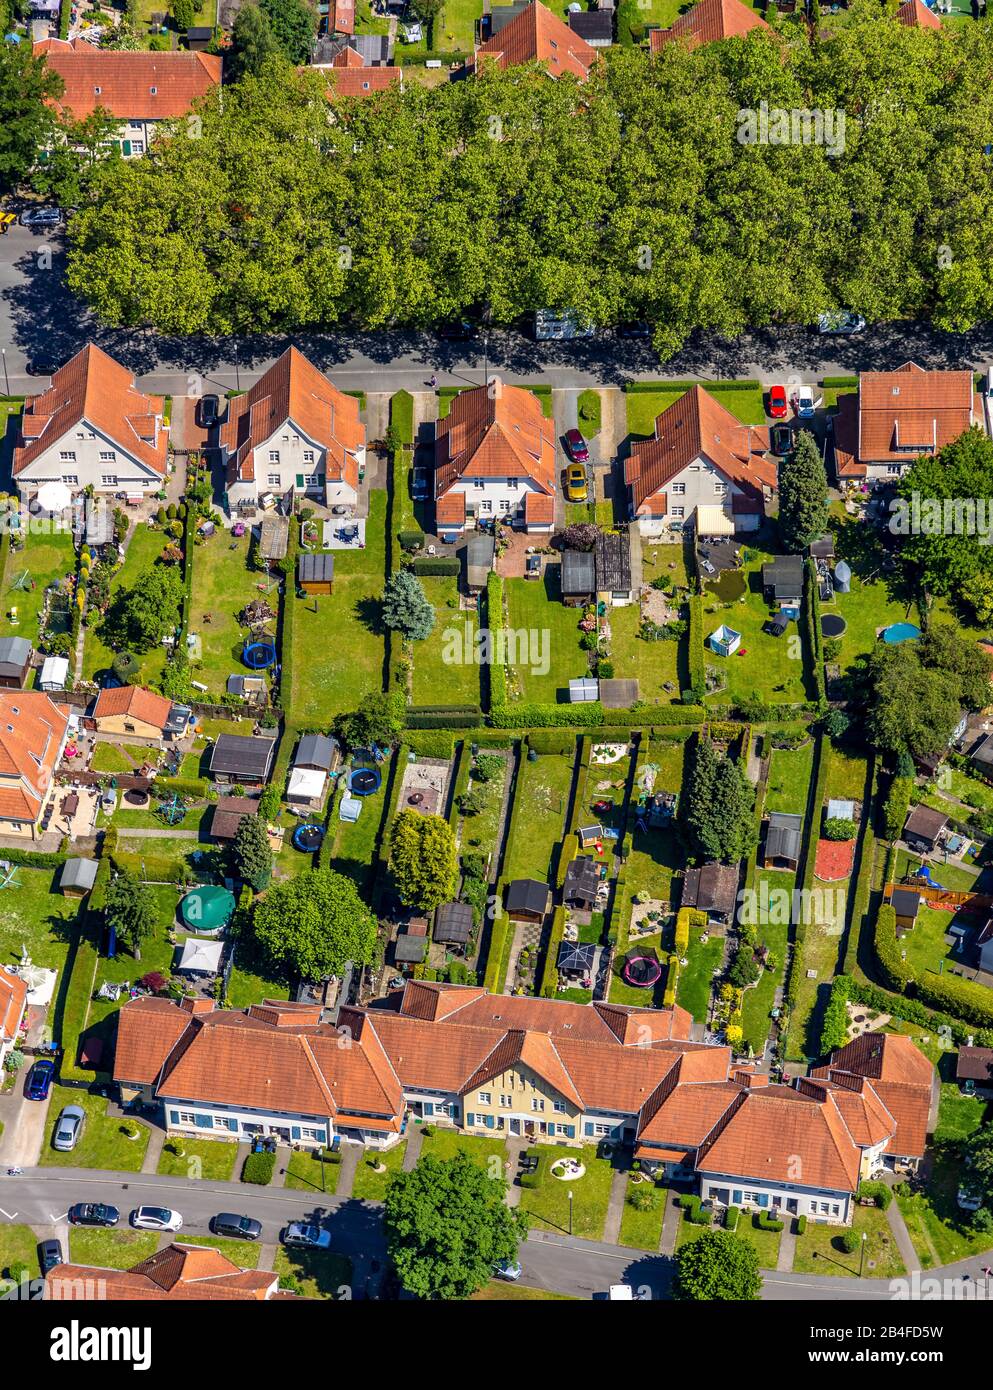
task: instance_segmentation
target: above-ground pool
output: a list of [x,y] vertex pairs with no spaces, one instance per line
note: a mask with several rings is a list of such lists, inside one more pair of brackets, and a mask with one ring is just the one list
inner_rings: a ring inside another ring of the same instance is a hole
[[292,843],[295,848],[303,852],[314,852],[320,848],[324,837],[324,827],[315,823],[301,823],[295,829],[292,836]]
[[348,785],[350,791],[359,796],[371,795],[377,791],[381,785],[382,775],[378,768],[356,768],[350,775]]
[[627,957],[622,968],[622,976],[626,984],[636,988],[649,988],[655,985],[661,977],[662,969],[661,964],[654,953],[642,954],[635,952]]
[[180,903],[180,915],[182,920],[191,930],[207,934],[217,932],[226,925],[236,906],[234,895],[222,887],[209,885],[196,888],[187,893]]
[[919,627],[907,622],[899,622],[884,629],[881,635],[883,642],[890,645],[897,645],[904,642],[920,638],[921,634]]
[[821,627],[822,635],[826,638],[836,638],[841,636],[845,631],[847,626],[845,620],[838,615],[832,614],[826,614],[821,617]]
[[242,654],[242,662],[251,669],[256,670],[264,669],[273,664],[276,658],[276,650],[274,645],[268,642],[253,642],[245,645]]

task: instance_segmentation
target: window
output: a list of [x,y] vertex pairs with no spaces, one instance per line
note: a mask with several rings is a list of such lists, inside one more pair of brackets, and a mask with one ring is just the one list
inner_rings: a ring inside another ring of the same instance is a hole
[[281,484],[281,475],[278,473],[270,473],[267,476],[267,486],[272,487],[279,487]]
[[674,482],[672,485],[671,491],[673,495],[684,495],[686,490],[685,483]]
[[269,463],[274,463],[278,464],[280,461],[280,455],[278,450],[270,450],[268,456]]
[[478,1098],[480,1104],[489,1105],[491,1102],[491,1093],[487,1091],[479,1091]]
[[503,1093],[500,1097],[500,1105],[505,1108],[510,1108],[512,1105],[512,1096]]
[[76,461],[76,455],[75,451],[60,451],[60,461]]
[[131,140],[131,153],[137,155],[142,155],[145,151],[145,145],[143,140]]
[[685,514],[685,508],[681,507],[673,507],[671,511],[671,516],[675,519],[682,519]]
[[507,488],[510,490],[517,490],[519,486],[519,480],[515,477],[509,477],[507,480]]
[[150,86],[150,94],[153,96],[157,94],[157,86]]
[[62,482],[67,485],[78,485],[78,475],[72,474],[63,474],[62,478]]
[[715,491],[718,496],[724,496],[727,494],[728,490],[727,484],[722,482],[717,482],[715,485]]
[[493,508],[493,504],[491,500],[481,500],[479,506],[480,514],[492,514]]
[[887,465],[887,473],[893,475],[898,475],[902,473],[903,465],[896,463],[891,463]]
[[484,489],[484,480],[481,478],[475,478],[473,481],[473,487],[476,489]]
[[313,450],[303,450],[303,461],[306,463],[313,463],[315,459],[315,455]]
[[117,486],[118,480],[116,474],[106,474],[101,476],[101,486],[109,488]]
[[545,1103],[543,1099],[534,1096],[531,1101],[531,1107],[534,1112],[543,1112],[545,1107]]
[[194,1124],[196,1121],[196,1116],[194,1112],[180,1111],[178,1114],[178,1122],[184,1124]]
[[558,1101],[554,1101],[554,1108],[555,1112],[560,1113],[565,1113],[566,1108],[564,1102]]
[[100,451],[99,457],[102,462],[112,462],[116,460],[116,455],[114,451]]

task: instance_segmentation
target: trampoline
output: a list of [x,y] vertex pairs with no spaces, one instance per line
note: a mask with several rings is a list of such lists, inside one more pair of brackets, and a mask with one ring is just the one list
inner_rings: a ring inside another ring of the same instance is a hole
[[183,921],[191,930],[203,932],[216,932],[226,925],[236,906],[235,899],[232,893],[218,886],[205,886],[194,889],[185,896],[180,905],[180,914]]
[[636,988],[651,988],[660,980],[662,972],[661,963],[653,951],[643,953],[633,953],[626,958],[622,970],[622,977],[629,986]]
[[845,632],[847,625],[844,619],[837,615],[828,614],[821,617],[821,627],[822,635],[826,638],[834,638],[839,637]]
[[242,653],[242,661],[249,669],[258,670],[267,668],[275,662],[276,656],[276,648],[271,642],[258,641],[245,644]]
[[905,622],[900,622],[885,628],[881,634],[883,642],[889,645],[897,645],[907,641],[920,639],[921,630],[913,624]]
[[382,775],[378,768],[357,768],[350,775],[348,785],[350,791],[358,796],[368,796],[378,791],[382,782]]
[[292,836],[292,845],[299,851],[312,853],[318,850],[323,842],[325,831],[321,825],[314,823],[301,823],[295,829]]
[[137,790],[129,790],[124,793],[123,799],[130,805],[137,807],[145,807],[148,803],[148,796],[144,792]]

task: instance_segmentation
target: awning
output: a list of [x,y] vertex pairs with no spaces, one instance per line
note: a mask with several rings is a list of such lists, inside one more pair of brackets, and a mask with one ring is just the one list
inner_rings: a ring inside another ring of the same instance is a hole
[[701,536],[732,536],[735,530],[733,518],[722,506],[714,505],[697,506],[696,513],[697,534]]
[[305,768],[294,768],[290,774],[287,791],[287,799],[316,800],[322,797],[326,783],[326,774],[320,770]]

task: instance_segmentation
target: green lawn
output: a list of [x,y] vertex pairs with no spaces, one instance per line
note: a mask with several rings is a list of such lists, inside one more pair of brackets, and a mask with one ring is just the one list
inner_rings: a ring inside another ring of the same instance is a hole
[[[126,746],[107,742],[100,742],[95,745],[90,765],[93,771],[115,774],[131,774],[135,772],[137,764]],[[135,748],[135,752],[140,757],[144,750]]]
[[883,627],[904,620],[919,624],[919,612],[898,576],[884,576],[881,572],[883,553],[872,527],[846,516],[839,504],[832,508],[832,526],[834,530],[837,558],[846,560],[852,570],[851,592],[844,594],[835,593],[833,600],[822,606],[822,612],[839,614],[848,626],[841,638],[841,651],[837,661],[842,671],[847,671],[860,655],[871,650],[878,639],[877,634]]
[[[560,564],[553,563],[546,566],[542,582],[522,579],[508,579],[504,586],[510,629],[536,634],[533,650],[529,639],[528,650],[512,653],[527,659],[513,666],[508,675],[512,681],[516,675],[519,699],[553,703],[566,700],[569,680],[589,675],[587,653],[580,648],[581,633],[578,626],[582,610],[564,606],[560,600]],[[543,656],[547,658],[548,671],[542,672]]]
[[[123,589],[130,589],[144,572],[150,569],[161,554],[169,538],[161,529],[138,524],[128,541],[124,563],[112,578],[110,601]],[[100,621],[97,617],[94,625],[84,625],[85,637],[83,663],[84,679],[93,680],[97,672],[110,668],[115,653],[103,640],[100,634]],[[158,647],[140,657],[140,677],[144,682],[158,677],[164,668],[164,648]]]
[[[573,1193],[572,1234],[577,1237],[596,1240],[601,1239],[609,1201],[613,1172],[610,1160],[597,1157],[597,1145],[586,1145],[581,1150],[565,1146],[540,1145],[537,1150],[540,1159],[538,1171],[540,1184],[536,1189],[522,1189],[520,1208],[530,1213],[534,1227],[570,1234],[568,1193]],[[561,1158],[578,1159],[586,1168],[585,1174],[577,1179],[561,1180],[550,1175],[551,1165]]]
[[[622,1218],[619,1239],[621,1245],[647,1250],[658,1251],[668,1194],[666,1188],[654,1187],[655,1206],[651,1210],[643,1212],[636,1210],[626,1198]],[[648,1184],[629,1182],[627,1196],[636,1191],[647,1190]]]
[[316,1160],[309,1151],[298,1150],[291,1153],[284,1186],[289,1189],[327,1194],[332,1194],[336,1192],[340,1176],[340,1164],[322,1163]]
[[[661,1004],[661,998],[665,984],[665,976],[660,980],[654,989],[640,988],[629,985],[622,977],[622,972],[625,956],[618,952],[613,962],[609,993],[610,1003],[634,1007],[650,1007]],[[658,956],[663,957],[662,932],[654,935],[639,937],[637,943],[638,950],[654,950]],[[666,935],[670,945],[672,933],[670,929]]]
[[[0,636],[20,635],[36,646],[39,636],[38,623],[46,588],[53,583],[66,581],[75,571],[76,566],[71,534],[67,532],[50,534],[28,534],[23,548],[8,553],[0,596]],[[18,618],[16,625],[10,621],[10,610],[16,607]],[[23,580],[27,587],[18,589],[14,584]],[[68,605],[69,599],[67,594],[63,604]]]
[[188,1236],[181,1232],[177,1238],[182,1244],[211,1247],[217,1249],[241,1269],[257,1269],[261,1252],[261,1243],[256,1241],[240,1240],[214,1236]]
[[[756,1214],[741,1210],[735,1234],[755,1248],[759,1258],[759,1268],[774,1270],[777,1266],[781,1232],[763,1230],[757,1224]],[[685,1212],[682,1212],[677,1230],[675,1250],[698,1239],[701,1235],[714,1227],[690,1222]]]
[[[148,972],[155,971],[168,975],[171,971],[176,949],[168,940],[168,932],[175,922],[179,894],[176,888],[164,884],[149,888],[157,908],[154,934],[143,943],[141,960],[137,961],[127,948],[122,945],[113,959],[101,956],[97,968],[95,988],[106,981],[114,983],[133,983]],[[127,999],[123,997],[117,1001],[94,999],[90,1001],[87,1023],[87,1034],[99,1028],[109,1045],[112,1038],[112,1018]]]
[[701,937],[707,933],[705,928],[691,927],[687,966],[680,969],[677,985],[677,1003],[691,1013],[697,1022],[703,1023],[707,1021],[709,1003],[714,974],[720,967],[724,953],[725,939],[723,934],[710,932],[706,944],[701,944]]
[[741,634],[741,645],[733,656],[721,658],[705,647],[705,665],[723,675],[726,684],[709,698],[716,703],[727,703],[729,696],[741,698],[755,697],[773,703],[792,703],[805,701],[804,668],[796,624],[791,624],[783,637],[777,638],[762,630],[773,613],[762,591],[762,565],[776,557],[772,553],[750,548],[752,557],[738,572],[721,577],[705,585],[703,597],[703,631],[705,639],[724,623]]
[[[384,1200],[388,1183],[393,1174],[401,1170],[407,1144],[405,1139],[384,1152],[371,1151],[360,1159],[355,1176],[352,1195],[355,1199],[380,1202]],[[385,1165],[386,1171],[378,1174],[373,1167],[373,1162]]]
[[[472,847],[472,841],[477,841],[482,854],[496,853],[501,807],[508,770],[508,762],[501,756],[498,772],[486,782],[472,780],[469,787],[479,799],[481,809],[477,815],[466,819],[463,830],[463,847]],[[464,756],[470,756],[467,750]]]
[[867,767],[867,759],[863,754],[832,744],[828,752],[829,760],[826,789],[826,799],[832,799],[862,801],[864,796]]
[[573,1296],[542,1289],[534,1288],[503,1280],[494,1280],[472,1296],[472,1301],[576,1301]]
[[[806,925],[802,965],[800,970],[796,1005],[790,1020],[789,1036],[791,1057],[819,1057],[824,1008],[827,1004],[832,980],[838,965],[839,947],[844,928],[848,881],[825,883],[815,878],[812,886],[821,896],[810,900],[816,907]],[[816,979],[807,978],[807,970],[816,970]]]
[[288,1249],[281,1244],[277,1250],[273,1266],[274,1272],[280,1277],[280,1287],[289,1287],[309,1298],[346,1299],[351,1296],[352,1280],[352,1262],[347,1256],[332,1251],[312,1251]]
[[233,1143],[191,1138],[184,1136],[180,1142],[185,1152],[183,1157],[178,1157],[171,1149],[172,1140],[168,1140],[161,1154],[157,1171],[161,1175],[226,1182],[232,1180],[237,1156],[237,1145]]
[[599,433],[601,426],[601,414],[602,406],[600,392],[595,389],[587,389],[580,393],[577,404],[579,428],[589,440]]
[[33,963],[48,969],[62,970],[75,932],[80,900],[65,897],[54,889],[59,877],[59,871],[18,866],[11,877],[8,887],[0,893],[0,963],[9,964],[20,961],[22,946],[26,947]]
[[[69,1254],[73,1263],[108,1269],[128,1269],[148,1258],[156,1252],[159,1239],[158,1233],[127,1229],[105,1229],[78,1227],[71,1227],[69,1235]],[[126,1214],[122,1214],[122,1219],[126,1221]]]
[[759,896],[756,901],[762,902],[762,883],[768,883],[770,911],[764,915],[771,919],[758,925],[758,942],[768,947],[774,961],[774,969],[764,969],[755,985],[745,990],[742,1005],[744,1042],[750,1045],[758,1056],[762,1054],[771,1026],[770,1013],[775,1004],[776,987],[783,981],[785,954],[788,937],[788,922],[780,920],[786,913],[770,909],[780,901],[780,889],[792,894],[795,884],[795,875],[789,872],[760,870],[756,874],[753,886]]
[[[361,799],[362,809],[356,822],[345,822],[340,820],[336,803],[333,822],[334,841],[331,853],[334,869],[351,877],[363,894],[368,889],[380,825],[387,810],[386,796],[389,783],[389,765],[385,762],[382,766],[383,780],[378,791]],[[402,769],[398,768],[396,775],[402,776]],[[298,859],[306,858],[297,854]]]
[[562,837],[573,773],[573,759],[565,755],[540,755],[534,762],[526,760],[522,763],[516,790],[517,815],[515,820],[513,841],[508,847],[503,876],[505,880],[528,878],[545,881],[549,874],[553,852]]
[[355,710],[364,694],[382,689],[385,646],[379,623],[380,603],[385,579],[386,491],[377,489],[370,491],[370,508],[366,528],[366,548],[358,551],[336,551],[333,595],[286,599],[294,604],[294,627],[291,714],[300,727],[326,727],[335,714]]
[[[194,548],[193,579],[190,613],[190,634],[199,637],[201,654],[196,663],[195,678],[207,685],[210,697],[224,694],[229,675],[244,671],[240,658],[245,636],[250,631],[238,621],[238,615],[252,600],[263,599],[277,615],[280,603],[278,589],[265,575],[248,567],[250,534],[233,540],[227,530],[220,529]],[[270,632],[279,630],[274,624]]]
[[960,1141],[969,1137],[986,1122],[989,1107],[986,1101],[974,1095],[965,1095],[956,1083],[944,1082],[940,1086],[939,1115],[934,1137],[937,1144]]
[[956,799],[980,810],[993,810],[993,787],[980,779],[944,764],[939,772],[938,783],[940,789]]
[[[451,632],[456,632],[462,639],[466,621],[471,615],[459,612],[457,577],[428,576],[420,579],[426,595],[436,614],[435,626],[429,637],[413,644],[413,704],[418,705],[480,704],[480,667],[473,661],[445,662],[442,654],[453,647]],[[471,657],[476,652],[473,645],[465,652],[465,641],[461,639],[457,651]]]
[[795,750],[776,748],[771,751],[765,803],[765,811],[805,815],[809,781],[812,769],[814,743],[813,739],[804,746]]
[[370,0],[356,0],[355,11],[355,34],[378,34],[383,35],[389,33],[389,21],[386,17],[373,15]]
[[9,1278],[10,1267],[20,1264],[27,1265],[29,1277],[33,1279],[39,1277],[38,1240],[31,1228],[26,1225],[2,1224],[0,1228],[0,1278]]
[[[119,1171],[140,1171],[151,1133],[145,1125],[138,1124],[139,1133],[137,1139],[129,1140],[122,1132],[123,1121],[107,1115],[108,1102],[105,1098],[82,1089],[54,1086],[52,1090],[46,1126],[45,1140],[39,1161],[40,1165],[70,1168],[95,1168]],[[80,1105],[87,1114],[81,1138],[73,1151],[61,1152],[52,1149],[51,1138],[60,1113],[66,1105]]]
[[507,1148],[503,1140],[484,1136],[466,1135],[456,1130],[430,1127],[433,1132],[423,1135],[421,1157],[431,1155],[444,1161],[460,1153],[466,1154],[487,1171],[489,1177],[506,1179]]
[[[482,0],[445,0],[440,13],[433,23],[433,47],[435,51],[472,52],[475,44],[476,24],[483,12]],[[407,45],[398,44],[399,62]]]
[[[834,1277],[858,1277],[862,1260],[861,1248],[849,1255],[841,1247],[841,1238],[844,1228],[823,1223],[808,1223],[805,1235],[797,1236],[793,1268],[795,1273],[824,1275]],[[877,1207],[855,1206],[852,1227],[860,1236],[866,1235],[864,1265],[864,1277],[893,1278],[904,1275],[905,1269],[885,1213]]]

